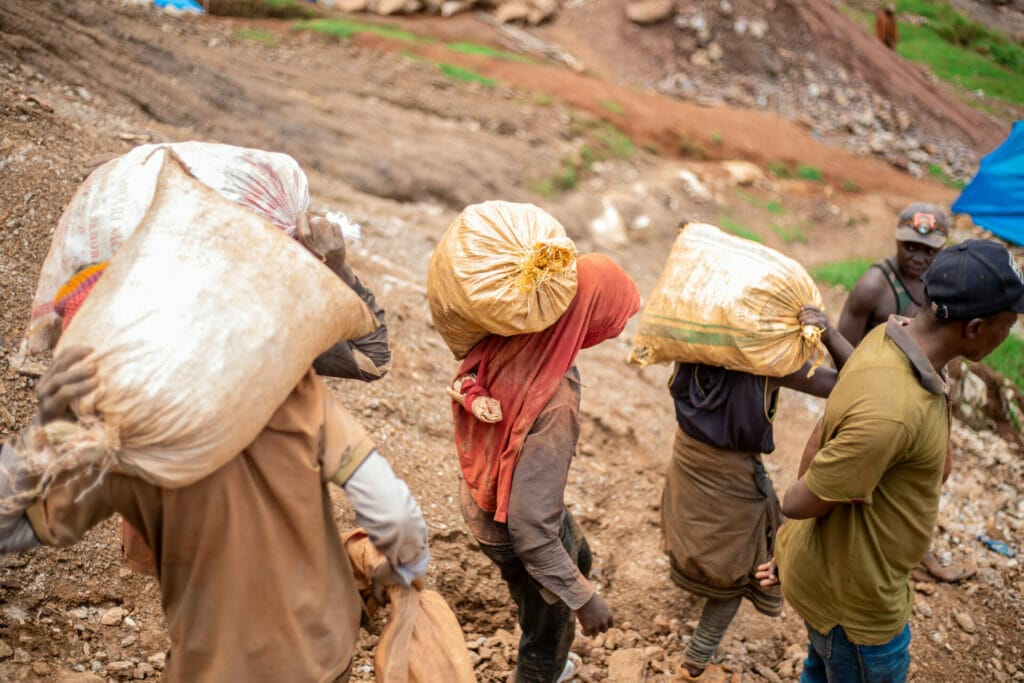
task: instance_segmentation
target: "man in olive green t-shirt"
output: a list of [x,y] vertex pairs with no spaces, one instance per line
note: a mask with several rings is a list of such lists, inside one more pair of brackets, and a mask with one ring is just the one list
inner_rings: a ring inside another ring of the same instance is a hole
[[1024,307],[1024,277],[1005,248],[992,241],[970,240],[940,252],[924,279],[928,305],[912,320],[894,317],[864,338],[842,371],[826,406],[821,445],[804,474],[787,490],[781,510],[791,519],[780,531],[775,549],[784,596],[807,623],[810,645],[800,683],[855,680],[889,683],[905,682],[909,661],[909,614],[913,599],[907,577],[928,549],[936,520],[941,484],[949,474],[948,445],[949,422],[948,387],[941,369],[958,355],[977,362],[1005,340]]

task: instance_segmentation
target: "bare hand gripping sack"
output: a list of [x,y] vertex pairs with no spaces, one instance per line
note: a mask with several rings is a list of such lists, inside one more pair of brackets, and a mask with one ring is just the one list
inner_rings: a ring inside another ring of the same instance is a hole
[[825,350],[817,326],[801,327],[797,316],[804,305],[823,308],[821,294],[801,264],[761,244],[727,234],[712,225],[693,223],[681,230],[655,287],[643,310],[629,361],[643,366],[672,361],[707,364],[760,375],[781,377],[797,371],[810,360],[814,369],[824,360]]
[[374,330],[378,322],[356,294],[298,243],[253,213],[228,200],[190,176],[172,153],[166,153],[153,202],[135,233],[114,256],[105,273],[61,337],[58,347],[90,346],[98,368],[99,388],[74,407],[80,423],[55,423],[44,428],[51,475],[87,464],[110,465],[166,488],[185,486],[215,471],[249,444],[311,365],[315,357],[340,340],[358,337]]
[[433,323],[457,359],[463,358],[478,341],[490,334],[506,336],[538,332],[552,325],[565,311],[576,292],[576,248],[560,223],[552,216],[535,205],[496,201],[468,206],[447,230],[436,248],[429,267],[427,289]]

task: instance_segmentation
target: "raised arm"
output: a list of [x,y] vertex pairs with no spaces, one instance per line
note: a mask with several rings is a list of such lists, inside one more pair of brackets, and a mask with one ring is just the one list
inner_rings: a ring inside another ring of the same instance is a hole
[[4,443],[0,450],[0,552],[20,552],[40,545],[40,539],[50,545],[66,545],[78,540],[85,531],[114,512],[103,502],[99,487],[87,485],[81,477],[74,483],[55,487],[51,495],[38,497],[41,471],[26,466],[26,459],[20,451],[36,438],[33,432],[56,420],[75,420],[69,408],[73,401],[92,392],[97,387],[96,368],[88,359],[91,349],[73,346],[56,355],[50,368],[37,385],[38,413],[34,422],[17,438]]
[[800,311],[799,320],[802,325],[816,325],[822,332],[822,341],[832,358],[837,370],[841,370],[852,353],[854,347],[846,338],[833,327],[826,314],[820,309],[810,306],[806,306]]
[[318,374],[338,378],[372,381],[384,377],[390,368],[391,356],[385,312],[377,303],[374,294],[359,281],[347,260],[345,241],[340,229],[333,223],[321,217],[310,217],[302,216],[297,227],[299,238],[315,255],[322,258],[325,265],[358,294],[377,319],[380,325],[377,329],[364,337],[339,342],[315,359],[313,366]]
[[853,346],[857,346],[872,326],[877,322],[880,302],[884,296],[891,296],[887,282],[881,269],[872,267],[855,284],[846,301],[839,317],[838,332]]

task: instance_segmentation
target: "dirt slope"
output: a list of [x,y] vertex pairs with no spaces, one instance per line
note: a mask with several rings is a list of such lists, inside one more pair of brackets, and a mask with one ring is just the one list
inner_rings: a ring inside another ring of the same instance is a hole
[[[790,124],[766,115],[700,108],[534,64],[518,69],[465,57],[467,65],[492,72],[514,87],[485,88],[448,81],[431,64],[403,59],[393,45],[361,39],[348,44],[288,32],[282,24],[267,23],[279,42],[267,46],[235,35],[242,22],[127,13],[107,1],[7,0],[0,10],[0,436],[19,430],[34,413],[33,380],[6,365],[20,337],[51,228],[95,154],[125,151],[138,142],[199,137],[290,152],[309,170],[314,205],[343,209],[364,225],[366,238],[351,250],[354,265],[388,309],[395,356],[393,372],[378,384],[331,383],[365,424],[417,495],[429,523],[434,557],[429,579],[453,605],[477,654],[479,680],[502,681],[511,667],[513,612],[497,573],[475,548],[456,507],[457,468],[451,445],[449,406],[442,390],[455,364],[429,323],[424,286],[427,262],[438,237],[463,204],[494,197],[540,201],[567,223],[584,251],[604,244],[590,233],[588,221],[609,197],[648,217],[651,225],[631,221],[625,240],[608,249],[632,273],[644,294],[651,290],[680,215],[699,213],[713,221],[725,216],[758,230],[767,242],[811,264],[849,255],[878,258],[891,247],[891,216],[911,197],[950,201],[949,189],[915,181],[880,162],[857,160],[813,142]],[[699,604],[669,584],[657,529],[661,483],[674,427],[662,366],[641,371],[623,364],[635,319],[622,338],[585,352],[579,363],[584,380],[582,437],[566,498],[595,548],[597,580],[616,612],[620,630],[611,638],[577,640],[587,665],[583,680],[604,680],[612,653],[628,647],[649,660],[650,680],[670,680],[699,612]],[[0,559],[0,680],[59,680],[63,673],[95,671],[101,679],[156,678],[166,640],[155,583],[122,569],[115,525],[108,521],[74,547]],[[938,549],[976,558],[983,572],[965,586],[921,587],[913,620],[913,680],[1011,680],[1024,665],[1020,566],[979,548],[973,533],[1019,534],[1024,514],[1018,503],[1022,456],[998,440],[957,429],[958,470],[943,501]],[[598,163],[573,192],[548,200],[529,191],[533,180],[550,175],[582,142],[571,129],[576,112],[556,102],[560,96],[580,109],[597,112],[602,97],[613,97],[633,113],[620,124],[640,141],[727,124],[734,141],[724,154],[819,163],[836,180],[855,174],[866,190],[846,193],[824,183],[769,182],[736,189],[714,161],[687,162],[645,154]],[[748,681],[793,681],[805,635],[793,612],[773,622],[744,606],[720,653]],[[820,402],[785,394],[777,427],[778,450],[767,461],[778,488],[791,482],[806,433],[822,408]],[[371,681],[372,635],[365,635],[354,678]],[[679,181],[682,169],[700,178],[708,194],[693,195]],[[768,226],[775,221],[799,228],[804,239],[788,241]],[[338,518],[349,524],[352,516],[339,495]],[[537,92],[552,93],[555,105],[538,104]],[[841,296],[825,291],[833,316]]]

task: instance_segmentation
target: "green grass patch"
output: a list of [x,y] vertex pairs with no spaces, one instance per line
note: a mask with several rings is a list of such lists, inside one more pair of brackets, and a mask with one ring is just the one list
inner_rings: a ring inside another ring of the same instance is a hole
[[460,66],[444,63],[439,63],[438,66],[442,73],[455,80],[468,83],[473,82],[479,83],[487,87],[493,87],[497,85],[497,81]]
[[203,3],[208,14],[215,16],[231,16],[255,18],[267,18],[288,19],[319,17],[321,13],[308,4],[297,0],[207,0]]
[[579,162],[573,159],[567,159],[562,161],[562,166],[559,172],[551,178],[545,178],[534,183],[530,186],[535,192],[549,199],[554,199],[558,194],[575,189],[578,185],[581,168]]
[[927,18],[928,28],[950,45],[962,47],[986,57],[998,64],[1012,70],[1024,70],[1024,47],[1013,41],[1003,34],[971,20],[958,12],[945,2],[933,0],[903,0],[897,3],[897,11],[914,14]]
[[744,238],[759,243],[765,242],[762,237],[746,226],[727,216],[720,216],[718,223],[719,227],[739,237]]
[[[925,24],[920,26],[907,22],[899,22],[900,41],[896,51],[906,59],[924,64],[937,76],[971,91],[982,90],[987,97],[1024,105],[1024,45],[965,17],[943,0],[899,0],[896,4],[897,15],[916,15],[925,19]],[[874,31],[874,16],[872,12],[859,11],[844,4],[840,8],[873,35]],[[972,106],[991,112],[994,108],[984,102],[972,101]]]
[[840,189],[845,192],[852,193],[858,193],[862,191],[861,186],[855,182],[847,178],[843,178],[840,183]]
[[243,27],[235,32],[235,36],[240,39],[249,40],[271,46],[277,44],[277,39],[274,35],[267,31],[262,29],[255,29],[251,27]]
[[494,48],[489,46],[467,42],[455,42],[453,43],[448,43],[447,47],[451,50],[458,53],[484,56],[503,60],[524,63],[530,63],[533,61],[527,57],[511,52]]
[[633,156],[636,150],[635,146],[631,139],[610,123],[604,123],[597,131],[595,135],[597,142],[607,149],[613,157],[620,159],[628,159]]
[[335,36],[343,39],[347,39],[354,35],[362,33],[375,35],[395,40],[419,44],[429,44],[435,42],[429,39],[398,28],[392,25],[383,25],[363,23],[346,19],[333,19],[315,19],[296,22],[293,27],[294,30],[310,30]]
[[751,206],[764,209],[773,215],[779,216],[785,213],[785,208],[780,200],[773,199],[763,200],[748,193],[738,189],[737,194],[745,203]]
[[1024,340],[1012,333],[1003,344],[983,359],[983,363],[1016,384],[1018,388],[1024,391]]
[[546,107],[551,105],[553,101],[551,96],[545,93],[541,93],[536,96],[534,100],[535,104]]
[[602,100],[601,105],[606,109],[612,113],[616,115],[622,115],[624,111],[623,107],[618,103],[614,101],[610,100]]
[[[973,48],[951,42],[942,36],[931,23],[920,26],[900,23],[901,40],[896,49],[904,58],[927,65],[935,75],[971,91],[981,90],[986,97],[999,99],[1015,104],[1024,104],[1024,56],[1003,56],[1001,61],[1014,63],[1021,59],[1021,66],[1011,67],[1000,63],[996,58],[991,46],[987,47],[988,53],[984,54]],[[996,47],[996,51],[1018,54],[1020,47],[1009,43],[1009,47]]]
[[711,134],[710,138],[712,145],[720,146],[724,144],[724,139],[721,133],[715,132]]
[[659,156],[661,155],[662,151],[660,147],[656,142],[648,140],[642,144],[642,148],[646,151],[654,155]]
[[772,230],[785,244],[800,243],[807,243],[807,238],[801,227],[790,227],[774,224],[770,226]]
[[782,161],[768,160],[765,164],[767,172],[776,177],[782,179],[788,179],[793,177],[794,173],[790,164]]
[[833,285],[838,285],[849,291],[875,261],[870,259],[852,259],[813,266],[807,270],[814,279]]
[[554,176],[533,182],[530,187],[537,193],[550,199],[561,193],[575,189],[581,177],[585,175],[595,163],[611,158],[629,159],[636,151],[635,145],[626,135],[610,124],[580,118],[575,124],[580,132],[587,140],[579,149],[577,153],[563,160],[559,171]]
[[963,189],[965,186],[965,182],[951,178],[940,165],[932,163],[928,167],[928,172],[930,176],[938,180],[948,187],[956,189]]
[[801,179],[813,181],[817,182],[821,182],[823,178],[823,175],[821,170],[815,167],[801,164],[796,168],[796,176]]
[[702,147],[693,140],[684,135],[680,135],[678,141],[678,153],[685,158],[693,159],[698,161],[707,159],[708,155]]

